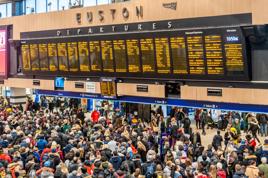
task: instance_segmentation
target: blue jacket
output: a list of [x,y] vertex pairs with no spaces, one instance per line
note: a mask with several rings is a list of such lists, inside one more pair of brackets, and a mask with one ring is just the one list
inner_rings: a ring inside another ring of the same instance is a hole
[[43,151],[41,150],[45,150],[44,149],[48,143],[45,139],[39,139],[37,143],[37,146],[38,150]]
[[116,170],[119,170],[120,166],[121,166],[122,160],[120,157],[121,156],[113,156],[110,160],[109,162],[114,166],[112,167]]

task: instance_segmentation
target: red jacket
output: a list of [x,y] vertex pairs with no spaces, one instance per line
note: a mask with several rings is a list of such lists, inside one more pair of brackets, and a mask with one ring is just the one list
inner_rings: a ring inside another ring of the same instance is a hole
[[226,172],[224,170],[220,170],[218,171],[217,172],[217,177],[220,178],[226,178],[227,176],[226,177]]
[[0,154],[0,160],[3,160],[8,162],[9,163],[13,162],[12,161],[11,157],[9,155],[5,154]]

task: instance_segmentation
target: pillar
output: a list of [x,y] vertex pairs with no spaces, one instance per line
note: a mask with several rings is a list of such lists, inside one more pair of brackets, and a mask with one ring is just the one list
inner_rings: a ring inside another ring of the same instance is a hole
[[26,89],[20,88],[10,88],[10,102],[11,106],[14,105],[18,105],[20,104],[25,105],[26,103],[27,98],[26,93]]

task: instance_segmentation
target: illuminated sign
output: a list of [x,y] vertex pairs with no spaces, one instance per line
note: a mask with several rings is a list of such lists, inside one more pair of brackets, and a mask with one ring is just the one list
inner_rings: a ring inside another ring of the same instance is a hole
[[8,68],[7,63],[8,65],[8,54],[7,56],[8,51],[8,47],[7,42],[8,44],[7,37],[7,29],[0,28],[0,77],[5,77],[6,79],[7,75],[7,72]]

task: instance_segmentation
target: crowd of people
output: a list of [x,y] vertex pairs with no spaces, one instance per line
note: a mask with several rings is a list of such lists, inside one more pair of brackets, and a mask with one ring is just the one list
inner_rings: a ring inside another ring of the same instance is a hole
[[[55,109],[53,105],[37,106],[32,101],[28,103],[26,109],[20,106],[9,106],[0,100],[0,177],[15,178],[23,177],[36,178],[112,178],[247,178],[268,178],[268,138],[264,138],[264,143],[257,139],[258,131],[263,135],[267,136],[267,130],[263,124],[267,124],[267,118],[262,115],[247,114],[244,119],[231,112],[223,120],[227,118],[229,124],[217,130],[211,144],[204,146],[203,141],[207,128],[211,126],[208,111],[200,109],[196,110],[195,120],[197,128],[193,127],[183,108],[173,107],[169,117],[164,118],[161,109],[153,111],[149,119],[139,118],[137,112],[130,114],[123,113],[121,109],[115,109],[112,115],[105,112],[93,111],[89,115],[77,105],[64,105],[59,109]],[[241,126],[244,121],[247,120],[247,126]],[[253,129],[257,120],[257,132]]]

